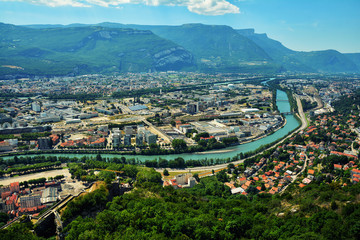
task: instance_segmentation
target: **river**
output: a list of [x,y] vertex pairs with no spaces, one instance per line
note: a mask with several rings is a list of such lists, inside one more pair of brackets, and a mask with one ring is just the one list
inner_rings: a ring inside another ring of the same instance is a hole
[[[287,135],[301,124],[299,122],[293,115],[286,115],[286,125],[282,128],[272,134],[258,140],[251,142],[231,147],[224,149],[205,152],[197,153],[174,154],[168,155],[154,155],[150,156],[144,155],[129,155],[107,154],[100,154],[104,158],[112,158],[117,157],[134,158],[141,161],[158,159],[161,158],[169,160],[181,157],[185,160],[189,160],[214,159],[214,160],[218,159],[231,158],[241,153],[244,153],[258,149],[260,146],[268,144],[274,142],[279,139]],[[286,112],[290,112],[290,106],[287,95],[284,91],[277,90],[277,102],[278,110],[282,113]],[[76,157],[80,158],[84,156],[95,157],[97,154],[41,154],[44,156],[59,156]],[[12,157],[3,157],[3,159],[7,159]],[[29,156],[38,156],[35,154],[33,155],[26,155]],[[21,155],[17,157],[21,157]]]

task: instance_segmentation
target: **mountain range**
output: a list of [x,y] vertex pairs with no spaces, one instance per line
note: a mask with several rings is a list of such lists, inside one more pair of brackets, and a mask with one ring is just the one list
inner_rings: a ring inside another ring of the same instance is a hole
[[174,70],[207,72],[266,73],[295,72],[342,73],[360,73],[360,53],[344,54],[334,50],[304,52],[294,51],[287,48],[279,42],[270,38],[265,34],[258,34],[252,29],[236,29],[223,25],[186,24],[179,26],[126,25],[117,23],[103,23],[92,25],[81,24],[61,25],[32,25],[22,26],[0,23],[0,75],[73,75],[93,73],[100,73],[109,74],[125,72],[141,72]]

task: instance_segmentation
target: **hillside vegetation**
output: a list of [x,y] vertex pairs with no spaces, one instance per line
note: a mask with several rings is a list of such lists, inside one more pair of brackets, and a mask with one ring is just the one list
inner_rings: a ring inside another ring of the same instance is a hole
[[93,73],[105,73],[163,71],[174,70],[212,72],[261,73],[296,72],[353,73],[360,71],[358,54],[343,54],[334,50],[306,52],[298,52],[287,48],[277,41],[270,38],[265,34],[256,34],[253,29],[236,30],[228,26],[222,25],[187,24],[176,26],[127,25],[115,23],[102,23],[94,25],[77,24],[65,25],[33,25],[24,27],[0,23],[0,75],[12,74],[51,75],[73,75]]

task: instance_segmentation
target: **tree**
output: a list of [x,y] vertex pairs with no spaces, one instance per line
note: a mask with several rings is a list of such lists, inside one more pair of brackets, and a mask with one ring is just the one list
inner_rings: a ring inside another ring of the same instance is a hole
[[171,124],[174,128],[176,124],[174,120],[171,120],[170,124]]
[[225,170],[223,170],[221,171],[216,174],[216,179],[217,177],[218,181],[223,182],[224,182],[224,183],[229,181],[229,178]]
[[169,176],[169,173],[167,169],[164,169],[163,174],[165,176]]
[[162,183],[162,179],[161,174],[155,171],[155,169],[153,169],[143,168],[142,170],[137,173],[136,179],[138,184],[142,184],[147,182],[156,183]]
[[164,159],[159,159],[158,164],[158,165],[160,168],[164,168],[168,167],[168,160]]
[[176,152],[183,152],[187,150],[187,146],[186,142],[182,139],[174,139],[172,142],[172,146]]
[[200,180],[198,173],[194,173],[196,174],[193,174],[193,176],[199,184]]

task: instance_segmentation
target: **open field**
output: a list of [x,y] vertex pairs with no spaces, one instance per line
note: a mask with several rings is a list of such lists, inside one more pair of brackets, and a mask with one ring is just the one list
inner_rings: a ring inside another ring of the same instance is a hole
[[[163,177],[163,180],[166,180],[164,181],[172,179],[176,176],[180,174],[190,173],[188,172],[190,171],[185,171],[179,172],[169,171],[169,176],[164,176],[163,174],[163,170],[159,171],[159,169],[158,172],[160,172]],[[198,173],[199,174],[202,172],[200,171],[191,171],[192,174]]]

